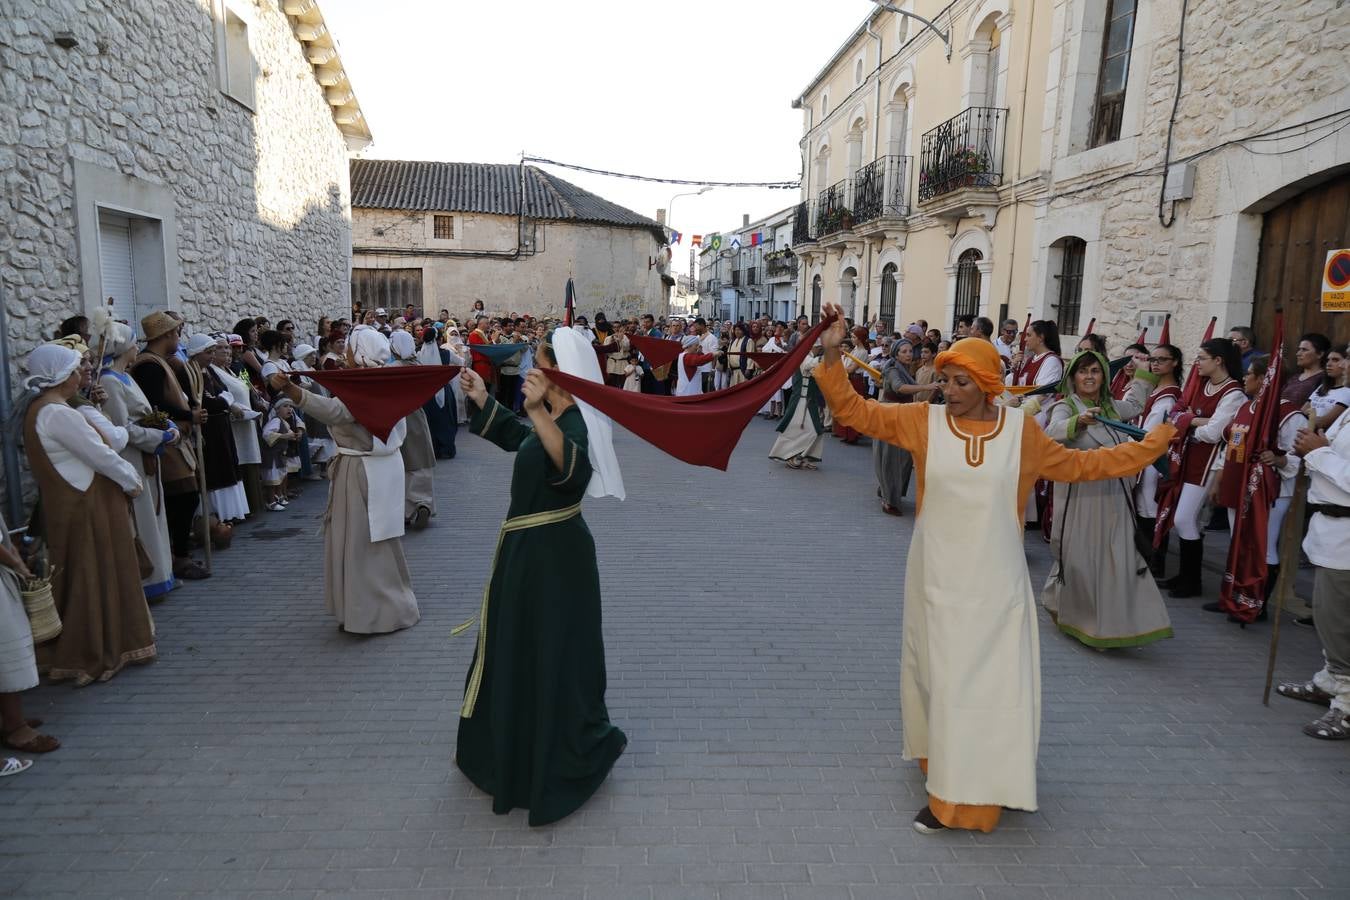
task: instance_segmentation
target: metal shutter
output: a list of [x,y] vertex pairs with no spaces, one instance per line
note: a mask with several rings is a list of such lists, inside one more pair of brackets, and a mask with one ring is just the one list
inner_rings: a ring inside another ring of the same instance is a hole
[[135,306],[135,289],[129,220],[125,217],[101,212],[99,216],[99,244],[101,283],[100,302],[105,303],[109,297],[113,298],[113,317],[118,320],[129,322],[135,330],[139,321]]

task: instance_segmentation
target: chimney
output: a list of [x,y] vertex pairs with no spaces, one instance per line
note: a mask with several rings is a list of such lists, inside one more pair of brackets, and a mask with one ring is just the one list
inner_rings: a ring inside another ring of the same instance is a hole
[[748,227],[750,222],[750,218],[749,214],[743,214],[743,221],[742,226],[743,228]]
[[663,208],[658,208],[656,212],[656,221],[663,226],[666,224],[666,218],[667,210]]

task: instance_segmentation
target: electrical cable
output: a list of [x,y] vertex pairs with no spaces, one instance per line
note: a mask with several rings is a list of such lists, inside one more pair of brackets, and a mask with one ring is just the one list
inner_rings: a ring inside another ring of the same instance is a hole
[[1166,199],[1167,176],[1173,139],[1173,133],[1182,92],[1183,82],[1184,42],[1186,19],[1189,0],[1182,0],[1178,37],[1177,60],[1177,81],[1171,113],[1169,119],[1162,168],[1163,179],[1159,189],[1158,210],[1158,219],[1164,229],[1170,228],[1175,220],[1175,201],[1165,216],[1163,209]]
[[700,180],[653,177],[623,173],[574,164],[533,156],[525,156],[522,161],[549,165],[599,175],[624,179],[656,183],[695,186],[760,188],[775,189],[798,189],[802,186],[800,180],[768,182],[743,182]]

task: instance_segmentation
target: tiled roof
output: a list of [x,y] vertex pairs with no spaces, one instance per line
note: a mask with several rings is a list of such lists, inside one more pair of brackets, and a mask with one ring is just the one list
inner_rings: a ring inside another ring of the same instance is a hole
[[[522,173],[518,165],[365,159],[352,159],[350,164],[352,208],[461,212],[518,215]],[[531,218],[645,228],[665,242],[664,230],[659,223],[532,166],[524,167],[525,215]]]

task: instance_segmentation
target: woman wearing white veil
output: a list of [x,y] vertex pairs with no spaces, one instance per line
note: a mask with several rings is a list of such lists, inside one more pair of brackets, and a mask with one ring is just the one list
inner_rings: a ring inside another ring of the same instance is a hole
[[609,419],[551,383],[539,369],[555,368],[597,383],[604,383],[592,345],[575,330],[561,326],[540,344],[522,390],[531,428],[490,397],[482,379],[470,369],[463,370],[464,390],[475,413],[469,429],[515,454],[508,516],[502,527],[482,603],[476,649],[466,684],[457,743],[457,765],[476,786],[492,795],[494,812],[503,814],[517,807],[528,808],[530,825],[547,825],[577,810],[600,785],[626,745],[626,735],[610,722],[604,699],[606,679],[601,621],[601,597],[594,541],[581,514],[582,497],[624,496],[622,477],[612,448],[612,426]]

